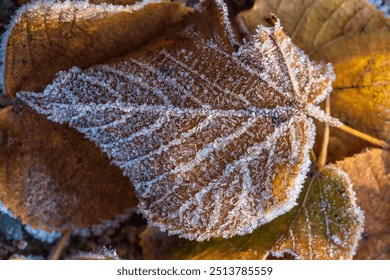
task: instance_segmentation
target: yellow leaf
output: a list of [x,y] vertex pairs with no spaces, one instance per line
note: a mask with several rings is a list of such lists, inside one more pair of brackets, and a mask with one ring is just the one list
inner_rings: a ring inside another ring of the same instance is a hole
[[365,152],[339,162],[337,162],[337,166],[349,174],[351,178],[357,197],[357,201],[364,212],[365,216],[365,228],[355,259],[390,259],[390,200],[390,151],[375,149],[365,151]]

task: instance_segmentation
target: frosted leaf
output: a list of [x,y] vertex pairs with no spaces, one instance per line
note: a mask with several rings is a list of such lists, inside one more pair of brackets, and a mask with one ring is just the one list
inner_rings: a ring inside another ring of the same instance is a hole
[[67,127],[51,122],[28,107],[19,103],[0,110],[0,197],[4,207],[0,202],[0,211],[16,218],[20,218],[21,222],[30,226],[26,228],[34,237],[46,240],[50,239],[50,232],[56,231],[60,232],[69,231],[94,225],[106,224],[105,220],[111,220],[121,216],[138,203],[133,187],[127,178],[122,175],[119,168],[109,165],[109,159],[97,148],[76,131]]
[[363,213],[357,205],[356,200],[355,193],[352,188],[352,184],[348,175],[333,165],[329,165],[322,170],[320,174],[312,177],[307,183],[308,187],[307,194],[304,199],[302,205],[296,213],[287,230],[268,251],[265,257],[271,255],[282,258],[285,252],[291,252],[300,259],[350,259],[356,254],[356,250],[363,231],[364,218]]
[[179,21],[190,10],[181,3],[168,0],[149,0],[139,1],[130,5],[124,5],[136,1],[112,1],[115,5],[90,1],[67,1],[45,0],[43,1],[34,1],[21,7],[9,25],[2,42],[1,53],[4,58],[4,64],[0,72],[4,83],[4,92],[10,97],[14,97],[16,92],[22,90],[43,90],[46,85],[53,80],[55,73],[75,65],[82,67],[87,67],[125,54],[140,47],[152,37],[158,35],[162,30],[170,25]]
[[295,205],[310,162],[308,156],[315,134],[311,117],[314,106],[324,99],[331,88],[331,83],[334,78],[331,66],[312,62],[303,52],[293,45],[278,23],[272,28],[259,27],[258,32],[249,43],[233,53],[227,48],[219,46],[220,38],[206,39],[197,33],[197,25],[192,27],[196,37],[188,31],[175,37],[164,38],[128,55],[120,61],[95,66],[85,70],[76,67],[58,74],[55,80],[42,92],[20,92],[18,97],[39,112],[55,122],[66,123],[83,133],[112,159],[112,163],[120,167],[133,183],[140,200],[139,207],[151,223],[170,233],[191,239],[204,240],[213,237],[229,237],[248,233],[288,211]]

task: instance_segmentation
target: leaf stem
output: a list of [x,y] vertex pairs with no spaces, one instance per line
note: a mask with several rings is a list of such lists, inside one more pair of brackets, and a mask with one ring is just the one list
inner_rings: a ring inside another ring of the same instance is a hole
[[339,120],[338,119],[331,116],[327,113],[321,109],[319,107],[312,104],[308,104],[307,111],[308,115],[320,121],[330,125],[334,127],[336,127],[346,132],[362,139],[385,149],[390,149],[390,144],[383,140],[374,137],[352,128],[344,124]]
[[70,238],[71,232],[72,231],[68,231],[66,232],[65,232],[59,241],[56,246],[53,250],[49,257],[50,260],[58,260],[65,247],[66,247]]
[[[326,163],[327,157],[328,148],[329,138],[329,125],[326,121],[323,135],[323,139],[320,154],[318,159],[317,166],[319,171],[322,170]],[[328,94],[326,98],[325,109],[325,113],[329,115],[330,115],[330,97]]]
[[365,140],[373,144],[383,148],[385,149],[389,149],[390,147],[389,143],[386,142],[386,141],[376,138],[364,133],[350,127],[343,124],[344,125],[339,126],[338,128],[348,133]]

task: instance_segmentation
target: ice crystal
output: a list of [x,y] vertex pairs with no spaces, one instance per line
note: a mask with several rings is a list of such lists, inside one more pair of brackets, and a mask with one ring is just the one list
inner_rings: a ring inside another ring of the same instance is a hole
[[119,256],[117,254],[116,250],[111,249],[106,247],[103,247],[101,251],[97,253],[89,252],[79,252],[70,258],[70,259],[77,260],[120,260]]
[[308,154],[314,140],[315,130],[311,116],[320,115],[319,119],[336,125],[340,123],[325,114],[316,105],[323,100],[330,91],[334,75],[331,65],[313,63],[283,32],[279,22],[273,28],[259,27],[258,32],[248,44],[241,46],[237,52],[231,54],[211,39],[205,40],[199,37],[168,41],[163,46],[154,44],[132,53],[121,61],[82,70],[76,67],[58,74],[55,80],[42,93],[30,92],[20,92],[18,97],[39,112],[46,115],[55,122],[66,123],[83,133],[111,158],[113,163],[121,168],[134,184],[140,200],[139,207],[151,223],[170,233],[191,239],[204,240],[213,237],[228,237],[249,233],[259,226],[290,210],[295,204],[310,163]]

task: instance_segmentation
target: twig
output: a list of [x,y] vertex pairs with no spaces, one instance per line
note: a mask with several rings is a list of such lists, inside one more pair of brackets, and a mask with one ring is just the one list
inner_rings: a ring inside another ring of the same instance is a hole
[[[321,149],[317,164],[319,172],[324,166],[325,166],[327,158],[328,147],[329,139],[329,124],[327,123],[325,123],[323,138]],[[330,97],[329,94],[326,98],[325,109],[325,113],[329,115],[330,115]]]
[[390,147],[389,143],[386,142],[386,141],[376,138],[364,133],[345,125],[342,125],[338,127],[338,128],[348,133],[365,140],[373,144],[383,148],[385,149],[389,149]]
[[59,241],[56,246],[53,250],[49,258],[51,260],[58,260],[64,249],[68,244],[71,235],[71,231],[66,231],[68,232],[65,232]]

